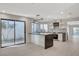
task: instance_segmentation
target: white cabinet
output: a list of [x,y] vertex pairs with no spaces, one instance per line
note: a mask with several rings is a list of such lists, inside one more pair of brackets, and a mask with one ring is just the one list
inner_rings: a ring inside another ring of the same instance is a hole
[[31,35],[31,42],[42,47],[44,47],[45,43],[45,35]]
[[59,33],[58,36],[58,40],[61,41],[63,40],[62,36],[64,35],[61,33]]

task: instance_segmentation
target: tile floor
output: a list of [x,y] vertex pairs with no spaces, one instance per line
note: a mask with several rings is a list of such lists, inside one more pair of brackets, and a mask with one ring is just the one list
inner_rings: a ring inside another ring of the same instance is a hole
[[0,56],[79,56],[79,42],[78,44],[79,40],[78,42],[79,39],[75,39],[78,41],[76,42],[75,43],[72,39],[67,41],[66,42],[54,41],[54,46],[50,48],[46,49],[43,48],[34,44],[30,43],[29,43],[26,45],[21,45],[17,47],[18,46],[13,47],[1,48],[0,49]]

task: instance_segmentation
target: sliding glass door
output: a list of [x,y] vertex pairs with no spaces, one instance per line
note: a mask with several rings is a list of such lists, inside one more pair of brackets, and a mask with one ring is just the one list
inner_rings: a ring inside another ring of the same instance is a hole
[[20,22],[16,21],[15,24],[15,44],[22,43],[24,43],[24,38],[25,40],[24,33],[24,22]]
[[9,46],[17,44],[25,43],[25,22],[23,21],[16,21],[12,20],[3,19],[1,20],[2,24],[2,28],[1,33],[1,38],[2,44],[1,42],[2,46],[2,47]]
[[12,21],[2,20],[2,46],[7,46],[15,44],[14,43],[14,21]]
[[73,27],[73,38],[79,38],[79,27]]

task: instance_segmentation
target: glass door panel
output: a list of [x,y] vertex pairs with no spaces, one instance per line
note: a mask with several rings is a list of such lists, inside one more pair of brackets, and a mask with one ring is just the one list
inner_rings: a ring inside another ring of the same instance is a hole
[[24,41],[25,38],[24,37],[24,22],[16,21],[15,24],[15,44],[24,43],[25,39]]
[[15,44],[14,43],[14,21],[2,20],[2,46],[7,46]]
[[79,27],[73,27],[73,37],[75,38],[79,38]]

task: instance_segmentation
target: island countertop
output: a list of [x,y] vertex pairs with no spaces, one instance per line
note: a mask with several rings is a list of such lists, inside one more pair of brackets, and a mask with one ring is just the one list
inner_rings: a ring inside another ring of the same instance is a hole
[[44,35],[55,34],[65,33],[67,32],[47,32],[43,33],[30,33],[28,34],[37,35]]
[[52,34],[54,33],[50,33],[46,32],[48,33],[30,33],[28,34],[37,35],[45,35]]

